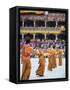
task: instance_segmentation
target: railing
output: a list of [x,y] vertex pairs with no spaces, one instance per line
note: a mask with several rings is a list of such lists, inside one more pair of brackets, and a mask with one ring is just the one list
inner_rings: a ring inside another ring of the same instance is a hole
[[20,30],[48,30],[52,31],[50,30],[59,31],[57,30],[65,31],[65,28],[63,27],[20,27]]

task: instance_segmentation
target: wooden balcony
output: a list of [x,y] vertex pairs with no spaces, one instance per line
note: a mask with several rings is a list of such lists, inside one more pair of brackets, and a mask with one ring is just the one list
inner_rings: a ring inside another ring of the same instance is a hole
[[20,31],[21,34],[26,33],[30,33],[35,34],[33,33],[37,34],[36,33],[49,34],[47,33],[54,34],[58,34],[62,32],[63,31],[65,31],[65,28],[63,27],[22,27],[21,26]]

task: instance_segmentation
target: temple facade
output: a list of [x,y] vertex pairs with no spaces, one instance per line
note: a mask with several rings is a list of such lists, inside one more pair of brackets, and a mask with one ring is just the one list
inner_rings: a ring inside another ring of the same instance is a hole
[[32,39],[36,39],[37,34],[39,34],[43,35],[45,40],[46,40],[48,35],[50,35],[50,34],[55,36],[55,40],[59,39],[58,38],[59,33],[60,34],[64,34],[65,30],[65,14],[63,13],[51,13],[47,11],[41,12],[37,13],[39,12],[32,12],[32,14],[30,10],[30,12],[26,12],[22,11],[20,13],[20,32],[22,39],[24,39],[24,35],[28,34],[28,33],[32,35]]

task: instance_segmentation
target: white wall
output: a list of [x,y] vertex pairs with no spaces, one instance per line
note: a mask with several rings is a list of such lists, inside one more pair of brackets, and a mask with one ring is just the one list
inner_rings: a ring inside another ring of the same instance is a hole
[[[61,82],[45,83],[29,84],[24,84],[26,85],[20,84],[22,85],[17,85],[13,84],[8,81],[9,73],[8,75],[9,71],[9,8],[17,5],[27,6],[31,6],[44,7],[60,8],[68,8],[70,12],[70,2],[69,2],[70,0],[0,0],[0,90],[12,90],[14,89],[21,90],[25,89],[24,90],[32,89],[30,90],[38,90],[36,89],[45,90],[43,89],[48,90],[58,90],[62,89],[66,90],[70,89],[70,81],[66,82]],[[69,16],[70,18],[70,15]],[[69,37],[70,39],[70,36]]]

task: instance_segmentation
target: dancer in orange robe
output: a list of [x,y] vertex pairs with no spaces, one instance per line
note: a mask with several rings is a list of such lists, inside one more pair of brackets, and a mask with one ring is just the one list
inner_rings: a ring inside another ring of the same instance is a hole
[[48,54],[49,52],[48,59],[48,70],[52,71],[52,62],[50,54],[51,54],[51,48],[49,47],[47,51]]
[[39,49],[39,54],[38,52],[39,58],[39,66],[36,72],[36,75],[43,76],[44,75],[45,67],[45,58],[43,49]]
[[48,70],[52,71],[52,69],[56,67],[56,53],[55,46],[52,47],[54,48],[48,48],[47,53],[49,53],[48,58]]
[[23,45],[22,52],[22,65],[23,63],[22,72],[22,78],[20,79],[25,80],[29,80],[30,73],[31,71],[31,67],[30,54],[32,49],[29,43],[30,43],[30,38],[28,36],[26,39],[26,43],[27,44]]
[[56,68],[56,50],[54,45],[52,49],[51,50],[52,55],[51,53],[52,64],[52,68]]
[[58,53],[59,65],[60,67],[62,64],[62,59],[63,51],[61,47],[59,47],[58,52]]

